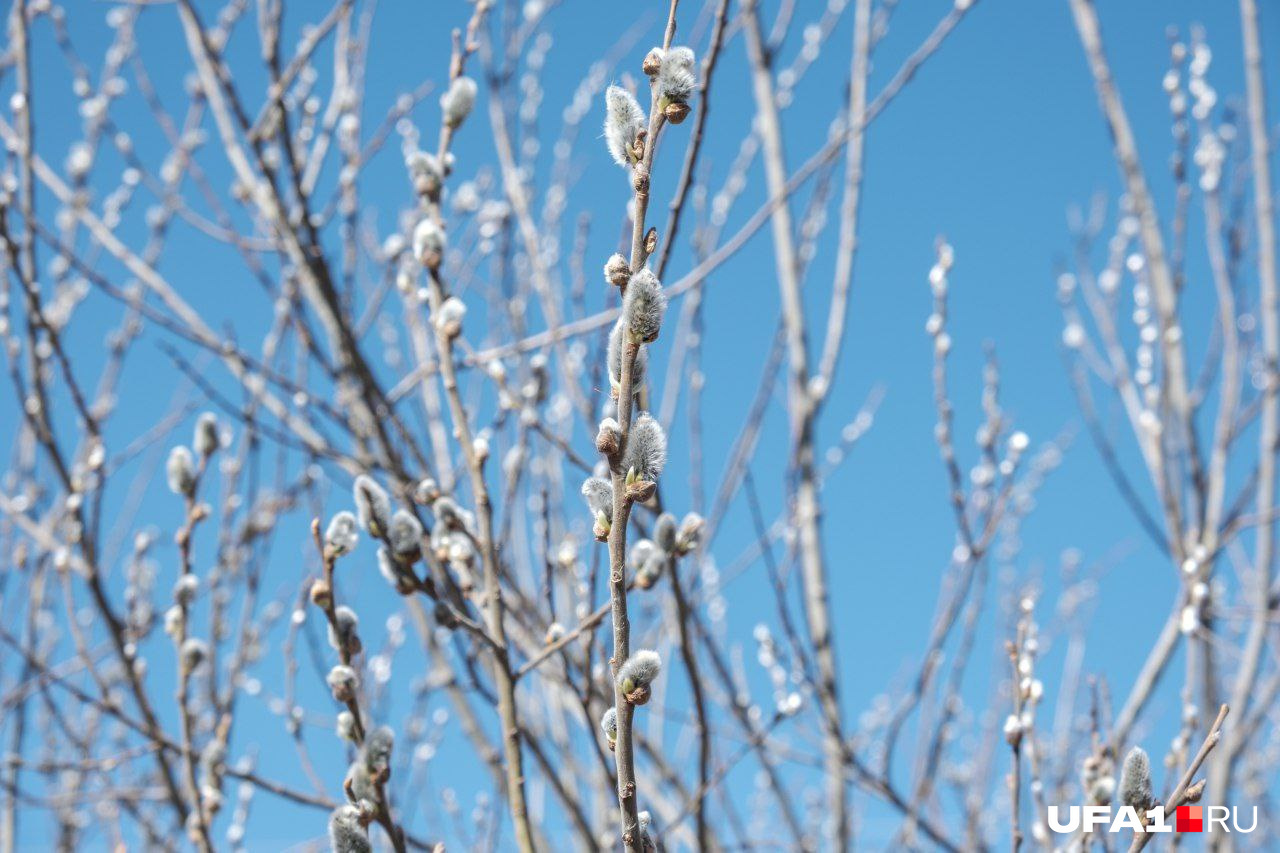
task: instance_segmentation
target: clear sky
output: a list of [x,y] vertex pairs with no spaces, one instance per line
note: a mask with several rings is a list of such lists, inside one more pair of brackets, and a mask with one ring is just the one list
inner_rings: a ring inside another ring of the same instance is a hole
[[[1139,530],[1084,432],[1063,365],[1055,276],[1073,251],[1066,211],[1104,192],[1113,213],[1120,180],[1066,1],[980,0],[957,31],[869,130],[865,189],[848,340],[819,435],[826,448],[876,387],[885,390],[873,427],[825,487],[826,541],[847,715],[851,721],[881,693],[899,691],[923,647],[955,536],[945,477],[933,438],[932,346],[923,326],[932,306],[926,278],[939,234],[956,248],[951,284],[952,387],[962,461],[974,462],[983,348],[989,341],[1000,358],[1005,409],[1036,446],[1065,434],[1075,434],[1062,465],[1039,492],[1014,565],[1020,579],[1042,578],[1048,624],[1063,551],[1077,548],[1087,562],[1104,563],[1103,594],[1091,614],[1086,666],[1125,692],[1176,592],[1173,570]],[[1160,85],[1168,60],[1167,27],[1202,23],[1215,55],[1209,78],[1226,100],[1243,91],[1239,25],[1234,3],[1101,0],[1100,12],[1113,69],[1133,122],[1158,205],[1167,211],[1172,200],[1168,106]],[[767,228],[708,284],[705,331],[705,478],[718,485],[732,437],[741,429],[777,322],[777,290]],[[590,64],[606,56],[631,70],[660,35],[662,3],[565,0],[547,16],[552,43],[543,80],[545,160],[561,114]],[[450,31],[470,10],[461,0],[382,0],[374,20],[368,83],[368,127],[404,91],[445,72]],[[180,225],[160,267],[214,328],[234,327],[242,340],[259,340],[271,308],[231,251],[215,257]],[[782,119],[789,164],[794,168],[822,145],[845,94],[852,17],[848,10]],[[148,328],[132,357],[109,442],[119,449],[146,431],[177,400],[199,400],[159,347],[166,334]],[[597,218],[587,268],[607,256],[627,188],[596,134],[598,103],[576,148],[568,224],[583,210]],[[64,62],[42,21],[35,30],[36,136],[45,157],[58,164],[81,133]],[[741,38],[733,39],[716,81],[705,163],[718,187],[750,125],[751,94]],[[172,6],[147,9],[138,28],[149,70],[171,110],[181,103],[181,81],[190,68]],[[901,2],[874,63],[870,90],[875,94],[951,5],[937,0]],[[323,815],[258,795],[248,848],[265,851],[323,833]],[[280,720],[265,710],[254,712],[237,732],[232,755],[260,754],[268,776],[302,780]],[[371,168],[363,190],[369,222],[384,236],[410,200],[394,143]],[[754,656],[751,629],[759,620],[773,621],[771,597],[757,566],[727,587],[729,639]],[[763,451],[752,469],[770,519],[781,510],[786,424],[780,395],[765,422]],[[265,588],[275,595],[295,589],[310,542],[300,514],[272,550]],[[109,45],[105,4],[77,0],[67,5],[72,41],[93,68]],[[806,282],[806,308],[815,329],[825,325],[835,250],[834,227],[823,238]],[[130,511],[129,531],[150,525],[172,531],[179,513],[158,476]],[[682,413],[670,438],[673,460],[664,488],[675,508],[688,507],[688,438]],[[456,175],[466,179],[494,161],[483,123],[463,128]],[[752,536],[745,504],[732,510],[712,555],[723,567],[737,558]],[[144,156],[164,153],[159,135],[134,96],[112,115],[132,131]],[[1192,214],[1187,303],[1210,305],[1199,217]],[[72,358],[94,359],[118,311],[76,320]],[[370,569],[370,580],[355,587],[364,624],[376,626],[398,603]],[[998,638],[987,623],[966,698],[984,708]],[[1153,703],[1149,749],[1162,754],[1177,717],[1176,687]],[[457,761],[431,771],[451,774],[465,811],[486,782],[474,763]],[[1280,10],[1262,3],[1270,81],[1280,80]],[[342,757],[317,730],[312,751],[337,797]],[[729,222],[730,234],[765,198],[758,164]],[[679,169],[674,145],[659,165],[653,197],[664,206]],[[871,806],[863,818],[868,841],[882,840],[898,821]],[[229,171],[214,143],[201,156],[215,186],[226,186]],[[11,445],[16,412],[10,395],[0,403],[0,439]],[[419,662],[412,640],[396,659],[396,673],[408,681]],[[232,54],[250,62],[258,47],[247,25],[233,44]],[[425,135],[435,135],[436,104],[433,97],[414,115]],[[1129,438],[1121,431],[1126,464],[1153,503]],[[140,455],[134,471],[154,473],[168,442]],[[392,690],[387,720],[402,722],[408,690]],[[1193,354],[1201,354],[1212,315],[1207,307],[1201,329],[1188,329]],[[686,0],[680,36],[691,36],[700,3]],[[23,841],[39,850],[49,827],[30,821]],[[279,677],[279,660],[270,654],[257,674],[267,685]],[[348,482],[339,477],[325,511],[345,506]],[[321,13],[299,3],[288,12],[292,28]],[[670,265],[676,278],[692,266],[684,243]],[[815,18],[826,4],[800,0],[797,21]],[[802,47],[800,24],[781,50],[785,63]],[[671,341],[667,335],[652,355],[663,376]],[[159,590],[167,589],[173,548],[165,546]],[[1044,658],[1048,673],[1061,664],[1061,648],[1051,644]],[[309,707],[327,708],[318,683],[305,694]],[[441,754],[462,749],[450,722]],[[427,831],[435,806],[422,806],[415,827]],[[229,389],[218,367],[201,363],[219,389]],[[741,773],[730,784],[745,792],[753,781]],[[164,676],[155,676],[156,695],[168,695]],[[189,418],[171,440],[188,441]],[[124,505],[126,477],[113,497]],[[758,700],[769,702],[762,676]],[[1273,85],[1272,118],[1280,115]],[[613,48],[628,33],[624,54]]]

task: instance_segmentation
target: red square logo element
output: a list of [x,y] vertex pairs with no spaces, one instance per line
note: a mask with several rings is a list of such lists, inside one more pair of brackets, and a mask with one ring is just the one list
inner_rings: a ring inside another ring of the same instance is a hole
[[1199,833],[1203,831],[1202,806],[1181,806],[1176,809],[1176,831],[1181,832],[1192,832]]

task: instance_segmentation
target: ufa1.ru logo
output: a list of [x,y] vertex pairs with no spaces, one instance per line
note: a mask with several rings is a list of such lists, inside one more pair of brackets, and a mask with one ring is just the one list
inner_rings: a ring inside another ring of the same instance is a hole
[[1177,807],[1172,824],[1168,822],[1164,808],[1158,807],[1147,811],[1145,824],[1133,807],[1125,806],[1114,809],[1107,805],[1065,806],[1049,806],[1048,821],[1052,831],[1060,833],[1073,833],[1081,829],[1090,832],[1104,831],[1113,833],[1126,831],[1148,833],[1200,833],[1204,832],[1249,833],[1257,827],[1257,806],[1247,807],[1250,813],[1243,816],[1251,821],[1246,827],[1241,824],[1242,810],[1237,807],[1192,805]]

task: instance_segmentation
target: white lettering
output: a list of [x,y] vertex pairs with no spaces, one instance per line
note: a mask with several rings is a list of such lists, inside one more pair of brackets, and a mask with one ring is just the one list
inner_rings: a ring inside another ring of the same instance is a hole
[[1110,811],[1109,807],[1101,805],[1089,805],[1084,807],[1083,812],[1083,823],[1085,831],[1090,832],[1108,823],[1110,818]]
[[1232,807],[1233,823],[1236,832],[1247,833],[1252,832],[1257,827],[1257,806],[1251,807],[1252,813],[1252,824],[1247,828],[1242,828],[1239,823],[1237,807]]
[[1136,832],[1143,832],[1143,826],[1135,809],[1130,806],[1122,806],[1116,815],[1110,826],[1109,831],[1113,833],[1126,829]]
[[1149,833],[1168,833],[1173,831],[1174,827],[1166,822],[1166,815],[1163,807],[1157,807],[1146,812],[1148,822],[1145,831]]
[[1048,819],[1050,828],[1055,832],[1066,833],[1074,833],[1079,825],[1080,819],[1080,810],[1078,806],[1067,807],[1068,820],[1064,823],[1059,820],[1060,806],[1048,806]]

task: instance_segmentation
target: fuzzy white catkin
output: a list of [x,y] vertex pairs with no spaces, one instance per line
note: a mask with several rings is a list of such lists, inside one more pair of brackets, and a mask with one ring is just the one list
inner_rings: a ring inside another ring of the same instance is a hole
[[414,495],[414,499],[417,503],[424,504],[429,504],[436,500],[440,495],[440,489],[435,479],[429,477],[421,480],[415,488]]
[[616,740],[617,730],[617,715],[615,707],[611,706],[603,713],[600,722],[600,726],[610,742]]
[[166,473],[169,489],[175,494],[182,496],[189,496],[194,493],[196,480],[194,462],[191,452],[184,446],[176,446],[171,450],[166,463]]
[[220,446],[221,440],[218,421],[215,415],[210,412],[200,414],[195,426],[193,438],[193,447],[197,455],[204,457],[212,455]]
[[179,631],[185,626],[185,619],[182,608],[177,604],[165,611],[164,620],[164,630],[167,636],[177,638]]
[[400,509],[395,512],[388,528],[387,539],[393,555],[398,561],[413,563],[420,552],[420,544],[423,534],[422,525],[414,515],[406,510]]
[[173,596],[176,603],[182,606],[189,606],[194,600],[199,588],[199,581],[196,575],[189,573],[184,573],[174,585]]
[[622,310],[622,316],[626,323],[633,341],[637,343],[649,343],[657,339],[667,305],[667,298],[658,279],[647,267],[632,276],[625,292]]
[[329,820],[328,829],[332,853],[372,853],[373,848],[360,821],[360,811],[354,805],[346,804],[339,807],[332,812]]
[[613,85],[606,90],[606,117],[604,125],[604,134],[609,152],[618,165],[628,167],[634,162],[634,143],[644,129],[646,121],[645,113],[636,99],[629,91],[619,86]]
[[706,523],[704,518],[696,512],[688,512],[681,522],[677,537],[677,549],[686,553],[695,549],[699,546]]
[[440,101],[444,122],[451,127],[457,127],[469,116],[475,104],[478,88],[474,80],[465,76],[460,76],[452,81],[449,88],[441,97]]
[[450,546],[449,559],[451,563],[464,563],[468,567],[474,566],[479,560],[478,552],[476,551],[472,534],[464,536],[454,536]]
[[385,725],[379,727],[369,734],[365,744],[363,754],[366,767],[372,774],[385,778],[385,774],[389,772],[395,737],[392,729]]
[[476,518],[473,512],[463,508],[450,498],[444,497],[431,506],[438,522],[449,530],[464,532],[469,536],[473,536],[476,529]]
[[632,689],[636,687],[649,686],[657,677],[661,670],[661,658],[657,651],[642,649],[633,653],[619,670],[618,677],[619,685],[630,685]]
[[[621,377],[623,346],[623,338],[626,328],[625,318],[619,318],[612,331],[608,340],[607,355],[611,385],[616,389],[620,388]],[[631,371],[633,393],[638,393],[643,384],[647,366],[647,350],[642,348],[637,351]]]
[[438,169],[438,162],[432,153],[415,148],[406,152],[404,159],[405,166],[411,177],[415,178],[426,175]]
[[663,55],[657,81],[659,97],[670,102],[686,103],[692,94],[696,84],[696,76],[694,71],[695,55],[691,48],[682,46],[670,48]]
[[458,334],[467,311],[465,303],[457,297],[450,296],[444,301],[436,312],[434,318],[435,327],[443,333],[450,336]]
[[346,645],[353,655],[359,650],[358,629],[358,617],[352,609],[346,606],[338,606],[335,611],[335,625],[330,625],[328,631],[328,640],[331,647],[338,651]]
[[391,506],[390,499],[385,490],[368,475],[361,475],[356,478],[353,488],[353,497],[360,523],[374,538],[381,538],[385,536],[391,520]]
[[358,524],[354,515],[350,512],[344,510],[334,515],[326,529],[325,538],[326,545],[339,555],[350,553],[356,546],[358,542]]
[[447,237],[442,227],[431,217],[426,217],[415,226],[412,241],[414,256],[419,263],[426,265],[437,263],[447,245]]
[[633,544],[628,553],[628,565],[632,568],[637,570],[644,566],[651,556],[660,552],[654,541],[647,539],[639,539]]
[[387,582],[401,594],[406,594],[412,591],[414,586],[414,576],[411,570],[395,559],[385,547],[380,547],[377,552],[376,558],[379,572]]
[[442,185],[444,178],[444,171],[441,167],[440,162],[432,153],[416,150],[409,153],[405,159],[406,167],[417,191],[430,195],[436,194]]
[[344,782],[344,788],[348,790],[351,797],[357,802],[367,799],[370,803],[376,802],[379,797],[373,777],[365,763],[362,751],[349,766]]
[[671,557],[655,547],[645,560],[636,570],[635,577],[637,585],[644,590],[653,586],[661,576]]
[[93,158],[93,149],[84,142],[78,142],[72,146],[66,160],[66,169],[70,177],[77,179],[83,178],[92,168]]
[[1134,747],[1127,755],[1124,762],[1119,789],[1121,802],[1125,805],[1133,807],[1140,812],[1151,807],[1154,801],[1151,772],[1147,753],[1139,747]]
[[208,646],[204,641],[197,638],[188,638],[182,643],[179,653],[180,668],[183,674],[189,674],[201,665],[208,657]]
[[445,554],[449,549],[454,534],[443,524],[438,523],[431,529],[430,538],[430,544],[432,552],[439,556]]
[[671,554],[675,552],[677,543],[677,525],[674,516],[669,513],[662,513],[655,522],[653,534],[654,542],[664,553]]
[[629,472],[634,470],[638,479],[656,482],[665,465],[667,454],[667,446],[665,434],[659,422],[646,412],[640,414],[631,428],[622,467]]
[[463,529],[466,525],[466,519],[461,508],[451,497],[441,496],[432,503],[432,512],[439,524],[451,529]]
[[613,515],[613,492],[611,484],[605,479],[598,477],[590,477],[582,483],[581,492],[593,517],[600,513],[604,514],[606,518],[611,520]]
[[358,677],[356,672],[352,667],[340,664],[333,667],[326,677],[326,682],[336,698],[340,701],[346,701],[353,696],[358,683]]

